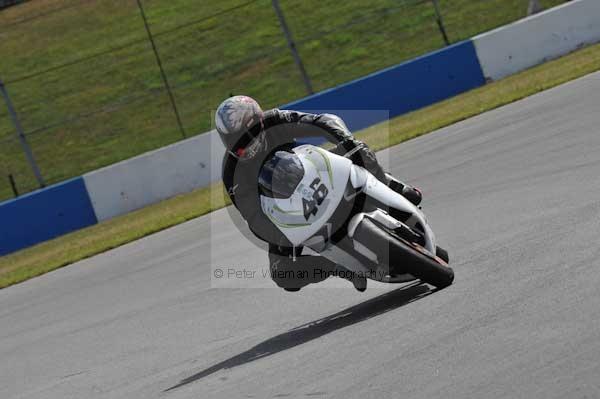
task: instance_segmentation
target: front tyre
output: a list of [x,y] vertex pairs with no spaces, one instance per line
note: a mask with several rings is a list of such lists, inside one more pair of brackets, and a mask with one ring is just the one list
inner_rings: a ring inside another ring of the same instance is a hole
[[449,256],[448,252],[444,248],[437,246],[436,249],[436,255],[447,263],[449,263]]
[[366,247],[377,255],[378,262],[389,266],[390,274],[402,274],[407,273],[421,280],[438,288],[442,288],[451,285],[454,279],[454,271],[442,260],[437,260],[420,251],[418,246],[413,246],[409,243],[395,237],[388,232],[373,221],[365,217],[361,222],[354,232],[353,239]]

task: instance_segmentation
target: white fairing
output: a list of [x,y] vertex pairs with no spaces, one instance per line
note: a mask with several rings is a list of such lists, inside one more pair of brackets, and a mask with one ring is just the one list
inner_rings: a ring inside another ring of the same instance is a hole
[[[424,230],[425,244],[425,248],[432,254],[436,254],[436,243],[435,236],[428,223],[424,214],[414,205],[404,197],[394,191],[363,168],[352,164],[351,179],[352,187],[359,188],[367,195],[392,208],[409,213],[413,215],[409,220],[413,226],[418,222]],[[381,215],[381,211],[368,214],[361,214],[372,218]],[[384,222],[384,220],[377,220],[381,223],[392,229],[397,226],[389,225],[393,222]],[[353,233],[352,229],[357,223],[350,223],[349,229],[351,237]],[[401,223],[389,216],[385,219],[389,219],[397,223]],[[359,219],[363,216],[357,215]]]
[[260,196],[262,210],[294,246],[299,246],[320,230],[333,214],[337,208],[344,194],[352,168],[352,162],[348,159],[311,145],[303,145],[293,149],[301,161],[305,172],[303,178],[290,198],[280,199]]
[[[330,245],[318,232],[327,224],[346,193],[346,188],[349,182],[357,192],[362,192],[388,206],[408,213],[412,215],[409,219],[402,223],[381,209],[376,209],[370,212],[361,212],[353,216],[348,225],[348,237],[353,239],[355,230],[364,218],[369,218],[391,230],[408,226],[423,231],[425,240],[425,249],[432,255],[436,255],[436,244],[435,237],[423,213],[404,197],[391,189],[362,167],[356,166],[348,159],[311,145],[303,145],[293,149],[300,160],[304,169],[304,175],[294,192],[289,198],[283,199],[260,196],[262,210],[294,246],[305,246],[349,270],[356,272],[364,272],[368,270],[359,259],[334,245]],[[378,254],[373,253],[357,241],[353,240],[354,250],[377,264]],[[408,274],[382,277],[379,281],[396,282],[411,281],[415,278]]]

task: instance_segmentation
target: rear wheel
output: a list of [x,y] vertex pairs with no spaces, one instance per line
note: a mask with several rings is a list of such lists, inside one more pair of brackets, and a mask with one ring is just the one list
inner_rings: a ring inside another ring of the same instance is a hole
[[390,273],[401,274],[406,273],[410,274],[424,282],[439,288],[443,288],[452,284],[454,277],[454,272],[450,267],[425,254],[423,249],[421,251],[419,246],[413,246],[409,243],[395,237],[371,220],[365,217],[356,229],[353,238],[360,243],[376,254],[380,263],[390,266]]

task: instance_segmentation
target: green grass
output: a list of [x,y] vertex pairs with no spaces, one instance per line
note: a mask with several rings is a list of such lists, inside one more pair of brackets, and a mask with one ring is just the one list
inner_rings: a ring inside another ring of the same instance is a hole
[[[173,198],[137,211],[0,258],[0,288],[22,281],[118,246],[217,209],[227,204],[221,184]],[[600,44],[585,48],[566,56],[463,94],[415,112],[395,118],[388,123],[375,126],[358,133],[359,137],[367,142],[372,148],[379,149],[398,143],[533,94],[600,69]]]
[[[135,2],[118,0],[33,0],[0,12],[0,78],[6,82],[42,172],[48,182],[54,183],[171,143],[181,139]],[[267,107],[280,105],[305,95],[304,87],[285,42],[269,0],[258,0],[242,8],[194,23],[202,18],[248,2],[244,0],[145,0],[144,5],[188,135],[200,134],[210,128],[211,111],[229,93],[244,93],[254,96]],[[443,43],[435,21],[431,2],[419,0],[346,0],[280,0],[316,90],[327,88],[442,47]],[[523,17],[528,3],[524,0],[439,0],[451,42],[456,42]],[[0,200],[12,197],[6,174],[13,174],[22,193],[36,189],[35,181],[22,153],[4,107],[0,105]],[[29,78],[21,78],[85,57],[91,57],[85,61]],[[566,0],[541,0],[542,6],[551,7]],[[117,49],[97,57],[91,56],[111,49]]]

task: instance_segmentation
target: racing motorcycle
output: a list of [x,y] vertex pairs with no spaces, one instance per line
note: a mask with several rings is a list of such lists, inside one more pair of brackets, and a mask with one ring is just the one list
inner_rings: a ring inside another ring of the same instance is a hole
[[259,179],[261,208],[264,213],[294,247],[305,247],[354,273],[360,273],[370,279],[387,283],[403,283],[418,279],[439,288],[450,285],[454,278],[454,272],[448,265],[448,252],[437,245],[435,236],[422,210],[382,182],[366,170],[351,161],[351,153],[342,156],[319,147],[306,144],[284,151],[277,151],[263,166]]

